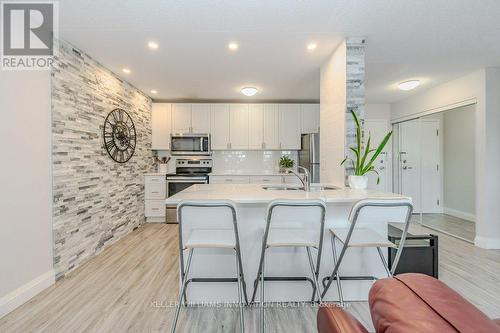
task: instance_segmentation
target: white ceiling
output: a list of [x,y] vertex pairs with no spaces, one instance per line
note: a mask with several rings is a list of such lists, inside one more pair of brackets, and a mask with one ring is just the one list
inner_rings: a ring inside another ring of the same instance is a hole
[[[151,96],[158,99],[243,99],[238,89],[247,85],[258,87],[261,91],[252,99],[319,99],[319,67],[345,36],[365,36],[367,41],[366,64],[367,101],[373,103],[393,102],[476,69],[488,66],[500,66],[500,0],[347,0],[305,1],[281,0],[268,1],[246,0],[218,1],[193,0],[185,1],[145,0],[60,0],[60,35],[145,92],[156,89],[159,94]],[[397,82],[415,78],[422,80],[422,86],[410,92],[397,91]],[[241,46],[236,53],[229,52],[226,45],[230,41],[237,41]],[[145,44],[150,40],[157,41],[161,47],[156,51],[149,50]],[[306,52],[306,43],[316,41],[319,47],[313,52]],[[128,76],[121,72],[122,67],[129,67],[133,72]]]

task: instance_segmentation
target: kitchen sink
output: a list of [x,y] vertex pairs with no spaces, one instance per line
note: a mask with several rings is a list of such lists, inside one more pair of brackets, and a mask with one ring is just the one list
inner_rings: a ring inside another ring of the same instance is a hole
[[311,191],[319,191],[334,190],[338,190],[339,188],[335,186],[319,186],[311,185]]
[[[305,187],[301,186],[288,186],[284,185],[284,186],[277,185],[273,185],[271,186],[263,186],[262,188],[265,190],[272,190],[293,191],[303,191]],[[327,186],[311,185],[311,191],[322,191],[333,190],[337,190],[340,188],[333,186]]]
[[293,191],[304,190],[304,188],[303,187],[291,186],[283,186],[276,185],[272,186],[263,186],[262,188],[265,190],[278,190],[289,191]]

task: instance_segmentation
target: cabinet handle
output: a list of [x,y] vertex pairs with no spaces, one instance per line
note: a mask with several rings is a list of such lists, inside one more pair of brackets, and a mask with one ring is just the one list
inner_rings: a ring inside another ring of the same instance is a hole
[[158,211],[160,209],[158,208],[152,208],[152,210],[154,210]]
[[226,179],[227,182],[232,182],[234,180],[230,179]]
[[151,193],[156,194],[160,193],[157,191],[152,191]]

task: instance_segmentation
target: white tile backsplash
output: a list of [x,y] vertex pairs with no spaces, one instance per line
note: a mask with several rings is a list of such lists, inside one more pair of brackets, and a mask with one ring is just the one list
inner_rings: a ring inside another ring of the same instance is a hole
[[[295,161],[295,165],[297,165],[298,153],[297,151],[213,151],[212,154],[213,164],[213,168],[212,172],[225,173],[242,173],[249,172],[270,173],[279,171],[278,161],[281,156],[286,155]],[[180,157],[173,156],[171,160],[168,164],[168,173],[175,173],[175,159]],[[171,156],[169,151],[158,151],[158,158]]]
[[282,155],[286,155],[293,159],[297,163],[297,151],[214,151],[212,156],[214,165],[213,168],[213,172],[243,173],[246,172],[277,172],[279,169],[278,163],[279,159]]

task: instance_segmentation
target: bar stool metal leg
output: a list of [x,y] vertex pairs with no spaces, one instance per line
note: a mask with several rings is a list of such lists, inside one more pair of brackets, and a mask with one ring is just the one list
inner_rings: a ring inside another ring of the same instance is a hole
[[265,250],[264,252],[261,261],[261,273],[260,277],[261,281],[260,298],[260,333],[264,333],[265,329],[265,320],[264,315],[265,317],[264,310],[264,277],[265,257]]
[[240,314],[240,329],[241,333],[245,332],[244,331],[244,318],[243,307],[242,284],[242,280],[240,268],[240,262],[238,254],[236,256],[237,276],[238,275],[237,279],[238,279],[237,285],[238,283],[238,298],[239,304],[238,302]]
[[393,277],[393,275],[389,269],[388,266],[387,262],[380,248],[381,247],[377,247],[377,250],[382,262],[385,269],[387,273],[388,277]]
[[313,280],[315,284],[316,293],[318,297],[319,304],[322,304],[322,299],[319,287],[318,278],[314,265],[310,249],[310,247],[306,247],[307,252],[311,270]]
[[[347,249],[347,244],[344,244],[339,257],[337,258],[334,269],[332,273],[329,278],[327,285],[324,289],[322,295],[323,298],[331,285],[336,275],[339,279],[337,280],[340,281],[340,278],[338,275],[338,272],[340,264],[344,256]],[[336,256],[337,255],[334,255],[334,259]]]
[[[337,274],[335,275],[337,287],[339,298],[340,303],[341,307],[344,307],[343,294],[341,283],[340,276],[337,269]],[[337,264],[337,258],[335,237],[333,234],[331,240],[332,247],[332,251],[334,263],[335,267]]]
[[186,285],[187,283],[188,275],[192,258],[193,251],[192,247],[189,251],[189,253],[186,267],[186,271],[184,275],[184,280],[183,278],[181,289],[179,293],[179,297],[178,301],[176,305],[176,311],[174,319],[171,330],[171,333],[175,333],[178,319],[183,298],[184,298]]

